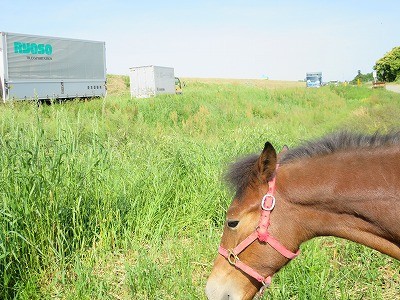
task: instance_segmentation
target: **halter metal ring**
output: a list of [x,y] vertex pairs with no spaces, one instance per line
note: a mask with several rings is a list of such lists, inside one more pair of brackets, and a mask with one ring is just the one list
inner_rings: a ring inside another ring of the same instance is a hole
[[228,251],[228,256],[227,258],[230,264],[234,266],[236,265],[237,261],[239,261],[239,259],[237,255],[233,252],[234,251],[230,249],[226,250]]
[[[261,205],[262,209],[268,211],[272,211],[274,209],[275,205],[275,203],[276,201],[274,196],[270,194],[265,194],[263,198],[262,199]],[[268,207],[266,207],[266,203],[265,203],[268,198],[271,198],[272,200],[272,202],[270,206]]]

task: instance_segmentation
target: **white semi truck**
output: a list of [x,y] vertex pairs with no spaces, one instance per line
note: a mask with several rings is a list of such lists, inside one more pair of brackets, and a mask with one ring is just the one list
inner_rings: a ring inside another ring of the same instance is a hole
[[105,42],[74,39],[0,32],[0,98],[4,103],[10,100],[51,99],[58,99],[98,97],[105,96],[106,92],[106,73]]

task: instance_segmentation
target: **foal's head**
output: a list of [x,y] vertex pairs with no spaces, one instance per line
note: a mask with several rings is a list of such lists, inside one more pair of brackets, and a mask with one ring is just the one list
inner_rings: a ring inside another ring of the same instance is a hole
[[[269,189],[269,181],[275,176],[277,163],[277,153],[271,144],[267,142],[261,155],[252,155],[234,164],[228,174],[228,178],[236,189],[236,194],[227,212],[221,244],[224,249],[233,249],[253,232],[255,231],[260,221],[262,199]],[[223,255],[218,255],[214,263],[213,269],[206,286],[206,294],[209,299],[252,299],[263,284],[236,267],[230,262]],[[237,256],[239,260],[264,277],[271,276],[286,264],[289,260],[266,243],[255,240]],[[290,211],[289,204],[284,202],[279,194],[279,185],[278,187],[275,207],[270,216],[270,225],[268,229],[270,234],[289,249],[293,250],[297,249],[298,245],[294,238],[295,218]]]

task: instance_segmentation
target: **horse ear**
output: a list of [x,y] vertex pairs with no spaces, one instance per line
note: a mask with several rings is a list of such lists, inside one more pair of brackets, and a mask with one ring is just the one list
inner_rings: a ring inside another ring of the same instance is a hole
[[258,175],[262,182],[266,182],[271,179],[275,171],[277,162],[277,155],[275,150],[271,143],[267,142],[266,142],[263,150],[257,161],[257,165]]
[[278,158],[278,162],[282,157],[289,149],[290,148],[286,145],[285,144],[280,152],[279,151]]

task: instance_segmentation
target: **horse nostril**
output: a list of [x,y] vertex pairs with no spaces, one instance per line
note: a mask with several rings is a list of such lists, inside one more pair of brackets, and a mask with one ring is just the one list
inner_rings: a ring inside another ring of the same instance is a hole
[[228,226],[228,227],[233,228],[234,228],[238,225],[239,221],[229,221],[227,222]]

